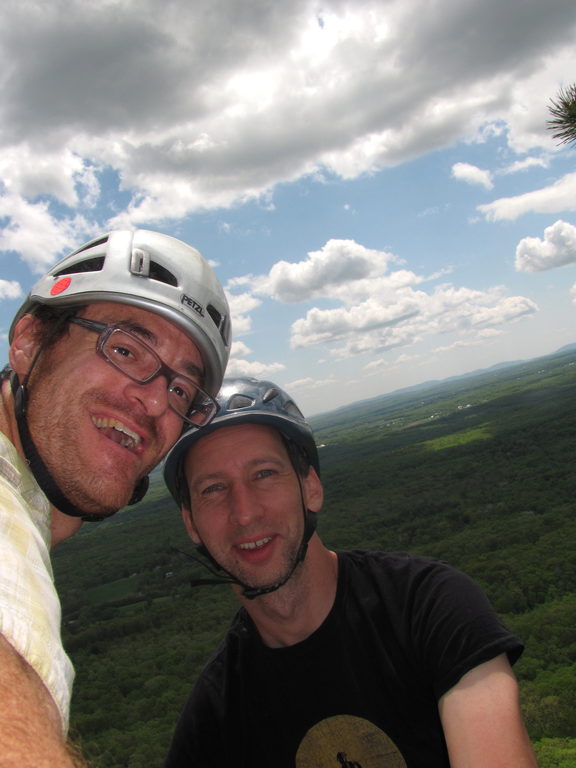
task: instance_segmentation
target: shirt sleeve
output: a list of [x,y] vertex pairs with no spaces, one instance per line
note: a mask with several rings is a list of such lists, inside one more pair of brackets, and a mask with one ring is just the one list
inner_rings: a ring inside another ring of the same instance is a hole
[[523,645],[505,626],[496,613],[482,589],[467,575],[448,565],[435,561],[431,561],[422,567],[412,584],[414,609],[411,629],[420,660],[425,670],[432,678],[435,696],[439,698],[451,688],[469,671],[503,653],[507,654],[512,665],[523,652]]

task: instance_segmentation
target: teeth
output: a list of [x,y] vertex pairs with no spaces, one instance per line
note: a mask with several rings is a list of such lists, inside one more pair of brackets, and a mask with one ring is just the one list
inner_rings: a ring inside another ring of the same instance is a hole
[[123,434],[123,436],[120,442],[121,445],[127,448],[136,448],[141,442],[141,437],[137,434],[128,428],[121,422],[114,418],[103,418],[93,417],[92,420],[95,426],[100,429],[111,428]]
[[272,537],[267,537],[253,542],[249,542],[239,545],[239,548],[245,550],[252,550],[259,549],[272,540]]

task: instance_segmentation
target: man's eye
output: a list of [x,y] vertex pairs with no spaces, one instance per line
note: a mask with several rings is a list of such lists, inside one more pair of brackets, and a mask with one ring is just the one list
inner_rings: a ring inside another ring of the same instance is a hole
[[201,495],[210,495],[222,490],[224,486],[222,483],[213,483],[201,489],[200,492]]
[[111,348],[115,355],[120,356],[126,358],[130,358],[135,356],[132,351],[126,347],[119,346],[115,346]]
[[109,355],[121,358],[125,361],[131,361],[140,362],[143,357],[143,352],[141,348],[137,343],[132,341],[126,334],[115,333],[106,346],[106,350]]
[[262,469],[258,471],[258,476],[262,478],[265,478],[273,476],[275,474],[275,470],[271,469]]
[[192,384],[188,385],[179,380],[174,382],[170,386],[170,391],[180,398],[186,403],[190,403],[193,401],[195,394],[195,390]]

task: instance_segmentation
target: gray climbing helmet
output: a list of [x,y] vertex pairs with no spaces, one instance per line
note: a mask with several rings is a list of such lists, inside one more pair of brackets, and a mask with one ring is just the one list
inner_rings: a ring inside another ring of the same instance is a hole
[[222,427],[243,424],[259,424],[273,427],[303,450],[309,462],[319,474],[320,470],[318,452],[312,430],[293,399],[273,382],[251,378],[226,378],[216,398],[219,406],[218,413],[210,423],[200,429],[187,429],[172,448],[165,460],[164,467],[164,480],[170,492],[178,504],[187,496],[187,487],[183,471],[183,462],[190,447],[198,440]]
[[197,345],[205,365],[204,388],[214,396],[221,385],[230,351],[230,312],[224,292],[211,267],[197,250],[181,241],[161,233],[145,230],[116,230],[100,236],[85,244],[63,259],[38,281],[19,310],[11,326],[10,339],[16,322],[38,304],[65,307],[107,301],[131,305],[154,312],[181,328]]

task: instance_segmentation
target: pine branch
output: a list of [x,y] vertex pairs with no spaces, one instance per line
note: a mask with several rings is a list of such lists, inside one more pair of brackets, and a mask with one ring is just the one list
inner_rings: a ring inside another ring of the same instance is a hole
[[553,137],[559,140],[559,144],[564,144],[576,142],[576,83],[561,89],[556,99],[551,99],[548,108],[553,118],[547,121],[547,127],[553,131]]

